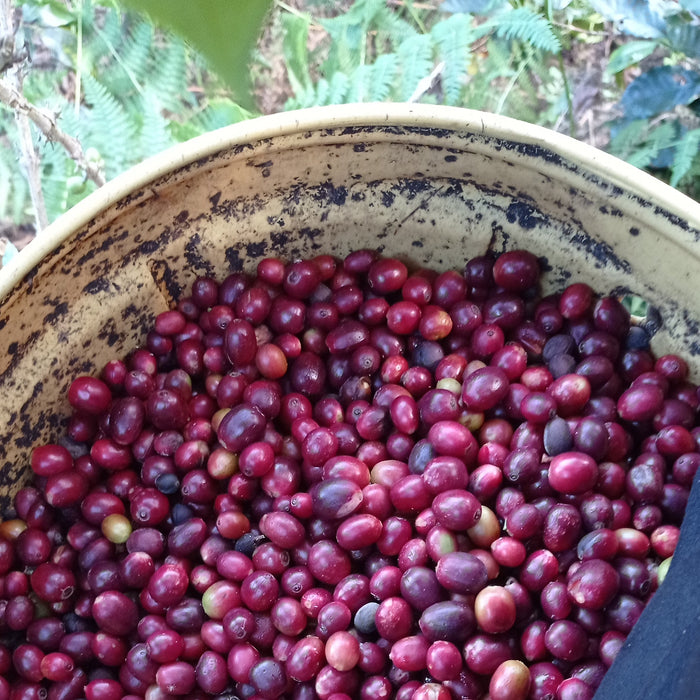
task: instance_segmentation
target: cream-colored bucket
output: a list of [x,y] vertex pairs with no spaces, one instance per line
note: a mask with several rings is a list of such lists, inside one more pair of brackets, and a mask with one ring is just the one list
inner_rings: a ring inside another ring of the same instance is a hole
[[341,256],[355,248],[368,247],[397,255],[417,265],[461,269],[466,259],[490,250],[524,247],[546,259],[545,285],[552,290],[581,279],[600,292],[634,292],[658,309],[663,325],[652,340],[655,352],[680,352],[689,358],[695,379],[700,379],[700,311],[696,302],[700,286],[700,205],[646,174],[606,154],[554,132],[511,119],[457,108],[398,104],[374,104],[320,108],[259,118],[213,132],[171,149],[116,178],[59,219],[0,272],[0,486],[0,508],[25,477],[31,446],[58,437],[68,410],[65,391],[74,375],[99,371],[107,360],[123,355],[143,340],[150,321],[200,274],[222,277],[232,270],[253,270],[259,258],[270,255],[294,258],[325,252]]

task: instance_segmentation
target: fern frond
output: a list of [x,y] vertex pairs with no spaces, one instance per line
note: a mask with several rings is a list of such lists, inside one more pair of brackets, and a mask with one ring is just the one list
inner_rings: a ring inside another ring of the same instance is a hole
[[66,210],[68,196],[69,160],[62,148],[54,144],[48,144],[42,150],[41,156],[42,182],[42,192],[49,220],[53,220]]
[[[94,58],[95,63],[101,62],[105,66],[114,59],[111,50],[122,42],[122,33],[123,29],[121,20],[117,12],[112,9],[99,8],[99,16],[98,9],[85,7],[83,26],[88,35],[85,42],[85,46]],[[95,33],[96,37],[90,37],[91,31]]]
[[86,129],[84,146],[92,146],[98,150],[105,162],[105,171],[108,179],[123,171],[126,165],[129,151],[125,146],[134,140],[137,134],[137,126],[115,96],[108,91],[99,81],[90,75],[85,75],[84,80],[85,100],[91,108],[85,115]]
[[627,159],[634,151],[637,146],[645,140],[648,130],[648,121],[644,119],[630,121],[613,130],[609,147],[611,153],[623,159]]
[[318,21],[329,35],[331,41],[327,58],[322,69],[327,76],[339,71],[349,76],[355,68],[365,62],[367,43],[367,34],[374,18],[383,6],[385,0],[358,0],[351,5],[348,11],[335,17]]
[[287,76],[293,91],[297,97],[312,89],[312,81],[309,71],[309,57],[307,45],[310,22],[310,16],[287,13],[282,15],[283,39],[283,47]]
[[329,90],[326,103],[331,105],[336,104],[341,104],[346,101],[345,98],[349,84],[349,78],[343,73],[337,72],[332,77],[329,83]]
[[535,48],[553,53],[559,52],[561,48],[560,42],[554,31],[551,23],[542,15],[534,12],[525,6],[497,14],[486,23],[493,28],[497,36],[509,40],[518,40],[530,44]]
[[700,128],[696,128],[685,133],[676,147],[672,167],[672,173],[670,181],[671,186],[676,187],[691,170],[695,160],[700,164]]
[[242,121],[251,117],[250,113],[228,98],[212,99],[201,112],[192,120],[196,128],[197,133],[201,133],[218,129],[228,125]]
[[167,109],[176,112],[182,108],[182,99],[187,93],[187,51],[185,43],[177,37],[169,34],[165,46],[156,52],[152,67],[152,75],[148,85],[154,91],[163,106]]
[[364,64],[357,67],[349,77],[347,89],[345,96],[344,101],[351,103],[363,102],[368,100],[372,75],[372,66]]
[[401,68],[401,74],[399,98],[404,101],[409,99],[413,94],[420,80],[429,75],[433,67],[432,56],[432,41],[430,35],[422,35],[418,34],[408,38],[401,43],[397,52]]
[[387,4],[383,4],[381,9],[375,18],[374,28],[376,28],[377,36],[376,44],[380,47],[387,44],[391,50],[396,51],[402,42],[406,39],[418,33],[414,26],[401,17],[398,13],[390,8]]
[[151,96],[147,96],[142,102],[142,109],[141,120],[136,151],[141,159],[160,152],[173,145],[174,141],[168,127],[168,123],[161,113],[160,103]]
[[474,38],[471,16],[461,13],[456,13],[434,25],[431,34],[435,42],[438,54],[445,66],[442,76],[442,84],[447,104],[454,105],[458,103],[467,77],[467,71],[470,59],[470,46]]
[[394,53],[386,53],[378,57],[372,66],[370,90],[368,97],[368,101],[383,101],[389,98],[395,85],[395,81],[398,70],[399,61],[398,56]]
[[659,155],[661,151],[671,146],[675,141],[677,137],[677,124],[672,121],[664,121],[659,125],[649,130],[647,138],[640,147],[627,157],[627,161],[634,166],[641,168],[649,167]]
[[125,27],[121,42],[116,45],[117,56],[109,70],[105,71],[102,76],[103,82],[114,94],[127,95],[141,90],[141,86],[148,81],[151,68],[151,55],[154,50],[152,25],[145,21],[138,21],[132,26]]
[[320,78],[316,86],[316,105],[327,105],[331,103],[328,100],[330,92],[330,87],[328,81],[324,78]]

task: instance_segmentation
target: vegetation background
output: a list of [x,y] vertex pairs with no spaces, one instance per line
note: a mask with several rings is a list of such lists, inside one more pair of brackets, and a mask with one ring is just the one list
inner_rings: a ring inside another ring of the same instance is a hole
[[389,100],[458,105],[511,116],[560,131],[608,151],[649,172],[696,199],[700,198],[700,0],[220,0],[0,0],[0,255],[5,261],[45,226],[108,179],[169,146],[209,130],[261,114],[317,105]]

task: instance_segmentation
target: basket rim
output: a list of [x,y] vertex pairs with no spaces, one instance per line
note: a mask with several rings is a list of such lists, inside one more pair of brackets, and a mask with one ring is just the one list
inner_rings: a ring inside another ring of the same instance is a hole
[[700,204],[662,181],[618,158],[576,139],[544,127],[501,115],[458,107],[402,103],[361,103],[307,108],[257,117],[197,136],[148,158],[112,179],[55,220],[37,236],[0,271],[0,303],[4,300],[29,272],[73,234],[116,203],[161,177],[234,146],[312,131],[350,127],[387,127],[426,128],[487,137],[541,147],[574,164],[586,172],[619,188],[625,193],[653,204],[655,212],[664,211],[700,230]]

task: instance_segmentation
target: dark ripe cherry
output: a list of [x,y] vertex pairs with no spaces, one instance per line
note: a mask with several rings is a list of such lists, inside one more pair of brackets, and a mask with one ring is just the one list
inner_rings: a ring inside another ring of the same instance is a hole
[[462,398],[466,407],[474,411],[484,411],[493,408],[505,397],[508,389],[508,378],[504,371],[498,367],[484,367],[469,374],[463,383]]
[[478,633],[469,637],[464,646],[464,659],[469,670],[480,675],[491,675],[501,663],[514,657],[505,635],[494,635]]
[[238,318],[233,320],[228,324],[224,333],[224,348],[228,359],[235,368],[240,368],[251,363],[254,359],[257,351],[257,341],[253,325],[248,321],[242,318]]
[[438,560],[435,571],[438,582],[447,590],[462,593],[476,593],[484,587],[488,580],[488,574],[485,566],[481,560],[467,552],[452,552],[446,554]]
[[607,630],[601,636],[599,650],[599,656],[602,662],[609,668],[627,639],[625,634],[615,630]]
[[555,456],[549,464],[549,483],[556,491],[569,494],[578,494],[586,492],[594,486],[598,477],[598,466],[593,458],[582,452],[565,452]]
[[157,525],[165,521],[169,513],[169,502],[167,496],[156,489],[144,487],[132,492],[130,500],[130,514],[135,523],[145,526],[152,526]]
[[326,335],[325,343],[329,351],[334,354],[350,353],[355,350],[368,343],[370,337],[370,333],[365,325],[357,321],[348,319],[343,321]]
[[545,549],[541,549],[533,551],[526,559],[522,567],[518,578],[521,584],[529,591],[541,591],[545,585],[556,578],[559,572],[559,564],[553,553]]
[[618,542],[617,538],[612,530],[605,528],[601,528],[588,533],[581,538],[577,545],[577,554],[580,560],[595,559],[612,560],[617,553],[618,547]]
[[298,392],[306,396],[314,397],[321,394],[326,380],[326,370],[325,365],[322,359],[316,355],[310,352],[302,352],[291,364],[288,374],[293,391]]
[[[505,345],[505,337],[502,329],[497,324],[484,324],[477,327],[471,335],[470,342],[470,347],[474,354],[478,359],[485,360],[491,357]],[[517,339],[524,345],[522,338]]]
[[327,540],[322,540],[313,544],[309,552],[308,561],[308,566],[311,572],[318,581],[324,584],[332,585],[336,584],[351,573],[351,561],[347,554],[337,543]]
[[550,625],[545,634],[545,644],[548,651],[557,659],[565,661],[576,661],[580,659],[585,655],[588,642],[588,638],[585,631],[581,626],[574,622],[569,620],[557,620]]
[[693,482],[695,475],[700,467],[700,452],[694,451],[680,456],[673,462],[673,480],[681,486],[690,486]]
[[265,430],[266,420],[263,414],[257,407],[247,403],[241,403],[228,411],[221,421],[217,429],[217,436],[221,444],[231,452],[239,452],[248,445],[262,439]]
[[628,389],[622,394],[618,400],[617,405],[618,412],[621,418],[626,421],[642,421],[652,419],[657,412],[661,409],[664,399],[664,394],[662,389],[658,386],[654,384],[639,384]]
[[370,287],[376,295],[385,295],[394,292],[399,291],[407,279],[408,275],[406,266],[398,260],[389,258],[377,259],[370,267],[367,273],[367,280]]
[[539,275],[539,264],[537,258],[530,252],[523,250],[514,250],[502,254],[498,257],[493,265],[493,279],[497,285],[509,291],[521,292],[531,287],[537,282]]
[[157,430],[181,430],[189,419],[189,409],[186,401],[180,393],[166,389],[161,389],[150,394],[146,401],[146,414],[148,419]]
[[521,485],[526,485],[532,483],[539,477],[540,471],[540,457],[537,450],[533,447],[516,448],[508,454],[502,466],[503,475],[505,479],[514,484]]
[[68,391],[68,398],[69,402],[73,408],[80,412],[95,415],[100,414],[107,410],[112,400],[112,395],[108,386],[102,381],[94,377],[86,376],[80,376],[73,380]]
[[433,502],[432,507],[435,512],[438,522],[446,527],[456,531],[464,531],[474,526],[481,516],[481,505],[474,495],[468,492],[457,489],[451,489],[438,493]]
[[607,561],[600,559],[587,559],[580,564],[569,578],[567,588],[571,599],[578,605],[586,609],[599,610],[605,607],[615,596],[618,592],[620,584],[620,578],[614,567]]
[[32,471],[38,476],[43,477],[48,477],[69,471],[73,468],[74,463],[72,455],[64,446],[56,444],[39,445],[32,450],[30,463]]
[[611,500],[602,494],[596,493],[592,493],[585,496],[580,504],[580,511],[583,524],[586,530],[594,530],[600,528],[611,527],[614,517],[614,512]]
[[583,376],[571,373],[566,373],[557,377],[547,388],[547,391],[555,400],[559,414],[564,417],[567,417],[578,414],[584,407],[590,398],[591,394],[591,386],[587,378]]
[[149,581],[147,589],[149,593],[155,601],[162,605],[169,606],[179,602],[183,597],[189,584],[189,581],[186,569],[179,565],[175,564],[162,564],[153,574]]
[[651,503],[657,502],[661,499],[663,492],[663,475],[655,468],[649,464],[636,464],[628,471],[626,479],[626,493],[634,502]]
[[52,549],[52,543],[47,534],[43,530],[32,527],[28,527],[18,534],[15,541],[15,550],[18,557],[26,566],[34,567],[48,560],[50,554]]
[[620,594],[614,598],[605,610],[607,627],[616,630],[625,634],[629,633],[638,620],[644,608],[644,603],[636,597],[625,594]]
[[591,356],[600,356],[605,357],[614,362],[617,359],[620,352],[620,344],[617,338],[612,334],[597,330],[594,330],[583,337],[578,346],[578,350],[581,357],[584,358]]
[[65,568],[49,562],[45,562],[36,567],[30,576],[32,590],[43,600],[49,603],[58,603],[72,597],[75,591],[76,581],[73,572]]
[[542,537],[544,545],[552,552],[564,552],[574,547],[579,539],[582,523],[581,515],[574,505],[567,504],[557,504],[550,509],[544,518]]
[[402,575],[400,587],[402,596],[411,606],[417,610],[422,611],[440,600],[441,596],[440,586],[435,573],[432,569],[425,567],[415,566],[407,569]]
[[482,308],[483,322],[487,324],[494,324],[498,325],[505,330],[511,330],[517,327],[524,320],[525,312],[524,302],[517,294],[501,293],[493,296],[486,300]]
[[459,301],[449,310],[453,323],[453,332],[458,335],[467,337],[477,328],[482,324],[482,315],[480,306],[471,301]]
[[612,563],[616,572],[619,576],[619,588],[620,592],[638,597],[643,598],[651,591],[652,585],[651,575],[645,563],[641,560],[629,557],[617,557]]
[[628,332],[630,321],[630,315],[628,310],[624,306],[616,297],[609,296],[600,298],[595,305],[593,312],[593,321],[597,329],[613,335],[619,338],[623,338]]
[[326,519],[344,518],[354,512],[361,504],[363,497],[361,488],[356,482],[341,478],[328,478],[312,487],[311,492],[313,512],[318,517]]

